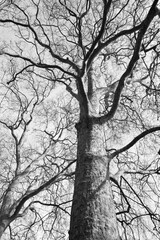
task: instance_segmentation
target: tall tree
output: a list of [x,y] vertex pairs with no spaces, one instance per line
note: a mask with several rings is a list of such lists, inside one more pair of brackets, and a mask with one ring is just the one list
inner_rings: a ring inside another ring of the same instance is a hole
[[[67,91],[74,100],[75,106],[79,114],[79,118],[74,117],[75,126],[77,133],[77,150],[74,189],[69,235],[69,240],[96,240],[101,239],[110,240],[129,239],[129,235],[134,239],[139,239],[144,234],[138,231],[134,233],[137,225],[130,226],[132,222],[140,220],[141,226],[151,227],[153,231],[149,233],[156,238],[158,230],[159,215],[155,212],[158,207],[157,193],[158,187],[153,189],[155,179],[150,177],[159,174],[158,158],[154,161],[143,161],[142,155],[146,152],[147,143],[151,148],[154,142],[156,151],[159,138],[155,133],[153,139],[148,140],[147,136],[160,130],[158,123],[159,113],[158,109],[159,99],[159,28],[158,28],[160,12],[157,0],[152,1],[114,0],[93,1],[87,0],[59,0],[19,1],[13,0],[6,6],[2,4],[0,15],[0,21],[2,28],[9,27],[13,36],[12,41],[1,46],[1,52],[2,58],[6,58],[17,63],[17,68],[6,84],[10,85],[30,76],[36,81],[48,81],[56,85],[65,86]],[[24,196],[13,215],[13,211],[7,212],[7,218],[11,220],[6,223],[6,213],[1,216],[1,226],[5,225],[4,230],[14,220],[13,216],[20,213],[22,207],[25,202],[26,196]],[[151,204],[145,202],[144,197],[148,190],[149,185],[154,193],[154,210],[150,210]],[[147,141],[143,148],[133,148],[139,142]],[[138,189],[138,173],[141,177],[141,192],[137,193]],[[143,220],[144,215],[152,221],[147,225]],[[110,175],[117,168],[117,173],[120,177]],[[124,174],[131,176],[126,179]],[[49,180],[47,185],[54,182]],[[65,108],[66,113],[71,110]],[[128,152],[132,147],[133,152]],[[49,137],[51,133],[46,132]],[[38,190],[34,195],[39,194]],[[41,186],[37,189],[41,190]]]

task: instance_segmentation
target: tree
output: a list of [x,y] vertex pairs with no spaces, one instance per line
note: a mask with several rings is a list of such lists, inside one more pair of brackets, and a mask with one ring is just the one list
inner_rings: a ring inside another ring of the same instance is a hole
[[[160,216],[158,212],[159,207],[158,186],[159,163],[158,148],[159,137],[157,133],[160,129],[159,122],[159,39],[159,19],[160,13],[158,0],[150,1],[133,1],[105,0],[101,1],[79,0],[74,1],[68,0],[42,1],[16,1],[10,1],[7,6],[2,4],[0,22],[3,28],[8,27],[14,37],[11,42],[2,44],[1,49],[2,59],[15,62],[17,67],[9,80],[5,80],[9,86],[21,81],[23,85],[23,79],[33,79],[33,86],[40,81],[44,83],[42,89],[45,89],[45,82],[60,86],[65,86],[67,94],[66,101],[70,96],[72,103],[69,108],[64,105],[65,116],[72,114],[73,118],[66,118],[68,124],[72,126],[71,133],[77,131],[77,152],[74,188],[69,235],[69,240],[94,240],[103,239],[107,240],[132,239],[141,239],[147,234],[147,239],[158,239]],[[1,226],[5,225],[4,229],[19,215],[29,193],[25,194],[14,212],[10,211],[1,216]],[[38,187],[33,196],[37,196],[43,189],[54,183],[49,175],[49,180]],[[11,132],[14,138],[13,126],[1,121]],[[71,165],[69,164],[61,170],[62,174]],[[46,135],[52,138],[52,134],[45,130]],[[37,88],[36,93],[37,100],[40,93]],[[110,174],[117,170],[117,174]],[[151,191],[153,197],[149,196]],[[77,111],[79,115],[77,120]],[[11,220],[6,222],[7,218]],[[24,126],[29,122],[25,122]]]
[[[71,178],[69,168],[76,161],[72,159],[73,144],[64,133],[69,128],[69,124],[66,120],[67,117],[64,111],[58,112],[56,109],[56,102],[53,101],[48,103],[49,94],[54,90],[48,83],[38,82],[37,85],[31,77],[29,81],[24,78],[8,87],[1,83],[1,117],[0,121],[1,127],[1,140],[0,144],[1,152],[1,170],[0,174],[1,184],[1,205],[0,218],[1,222],[0,229],[0,237],[8,225],[15,221],[15,222],[10,228],[10,239],[21,239],[30,238],[35,239],[35,233],[38,227],[42,227],[47,230],[47,223],[50,222],[50,218],[58,220],[60,216],[59,211],[69,214],[65,209],[70,203],[67,179]],[[42,210],[44,206],[48,206],[48,211]],[[54,125],[50,122],[50,118],[54,119]],[[53,231],[58,227],[52,225]],[[57,194],[55,189],[59,189],[59,193]],[[9,237],[7,232],[6,240]],[[23,221],[18,219],[23,218]],[[50,184],[53,186],[49,188]],[[63,183],[65,180],[65,186]],[[53,196],[51,198],[51,192]],[[43,237],[43,231],[41,233]]]

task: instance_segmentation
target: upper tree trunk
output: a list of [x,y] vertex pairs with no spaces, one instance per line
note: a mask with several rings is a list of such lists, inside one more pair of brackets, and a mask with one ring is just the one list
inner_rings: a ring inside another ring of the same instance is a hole
[[95,125],[86,122],[80,123],[77,129],[78,133],[78,142],[77,163],[75,181],[75,185],[72,209],[71,213],[70,234],[70,240],[119,240],[119,236],[118,232],[114,205],[111,188],[109,180],[108,171],[108,160],[105,155],[103,133],[102,128],[104,127],[99,125]]

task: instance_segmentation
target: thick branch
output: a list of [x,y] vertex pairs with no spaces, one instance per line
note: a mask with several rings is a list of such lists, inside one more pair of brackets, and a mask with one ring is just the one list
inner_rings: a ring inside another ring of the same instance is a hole
[[[142,23],[130,29],[127,29],[120,32],[115,35],[106,41],[102,43],[99,43],[97,47],[94,50],[90,56],[89,61],[88,59],[87,66],[89,67],[91,63],[100,52],[100,51],[106,47],[112,42],[125,35],[128,35],[133,33],[137,31],[143,27],[144,23],[145,21],[146,23],[146,18],[145,18]],[[159,15],[160,16],[159,12],[160,12],[156,6],[158,1],[154,1],[154,2],[151,8],[153,9],[151,10],[155,10],[155,15]],[[149,11],[148,15],[150,13]]]
[[65,59],[56,54],[52,51],[52,49],[49,44],[43,43],[39,38],[36,32],[33,27],[29,24],[26,24],[14,21],[10,19],[0,19],[0,23],[11,23],[18,26],[26,28],[29,28],[33,34],[35,38],[35,39],[39,45],[49,50],[50,53],[52,57],[57,59],[62,63],[68,64],[69,65],[77,72],[79,72],[79,69],[76,64],[75,64],[67,58],[68,59]]
[[91,63],[100,52],[100,51],[106,47],[112,42],[113,42],[119,38],[125,35],[128,35],[133,33],[137,31],[142,27],[143,23],[142,21],[142,23],[130,29],[124,30],[118,33],[114,36],[109,39],[105,42],[104,43],[100,43],[97,48],[96,47],[94,51],[91,55],[88,61],[87,66],[89,67]]
[[122,148],[117,150],[113,153],[112,153],[110,157],[113,158],[119,154],[129,149],[136,144],[136,143],[147,135],[154,132],[159,131],[160,131],[160,126],[152,128],[151,128],[143,132],[133,139],[132,141]]
[[[69,75],[75,78],[77,76],[72,73],[65,70],[63,70],[65,69],[59,66],[60,65],[56,65],[41,63],[42,62],[37,63],[32,60],[29,58],[22,56],[18,55],[5,52],[1,52],[1,54],[4,54],[11,57],[21,59],[28,62],[32,64],[32,65],[27,66],[25,69],[27,69],[27,67],[34,66],[38,68],[51,69],[57,69],[68,75]],[[23,72],[24,69],[20,70]],[[20,71],[17,75],[20,73],[21,73]]]
[[48,187],[56,181],[62,174],[63,173],[74,163],[77,161],[75,160],[73,161],[66,166],[63,170],[48,181],[42,185],[38,188],[34,190],[26,196],[22,198],[15,210],[14,214],[10,217],[13,219],[18,215],[21,209],[24,205],[26,201],[35,196]]
[[113,103],[111,109],[108,113],[103,116],[94,118],[94,122],[97,122],[102,124],[104,123],[113,117],[117,109],[119,102],[122,90],[123,90],[124,86],[125,79],[129,76],[136,62],[138,61],[139,57],[139,52],[141,45],[142,40],[150,24],[153,19],[157,14],[156,5],[158,1],[159,0],[155,0],[153,4],[148,13],[147,16],[143,22],[143,23],[139,32],[132,57],[125,72],[124,72],[119,81],[119,83],[115,92],[114,97]]
[[[97,36],[93,42],[91,47],[86,55],[85,60],[85,61],[90,58],[90,55],[91,57],[93,53],[94,55],[95,48],[97,44],[98,44],[104,33],[105,29],[106,22],[107,16],[108,13],[112,2],[112,0],[110,0],[107,2],[106,0],[102,2],[104,2],[104,8],[102,22],[101,28],[98,35]],[[88,60],[87,67],[88,69],[90,65],[89,63],[92,61]]]

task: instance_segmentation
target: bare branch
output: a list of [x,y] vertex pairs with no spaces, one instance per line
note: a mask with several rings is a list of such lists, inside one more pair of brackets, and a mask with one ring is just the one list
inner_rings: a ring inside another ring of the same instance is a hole
[[96,118],[93,118],[94,122],[98,122],[102,124],[104,123],[113,117],[117,109],[121,94],[122,91],[124,87],[124,83],[126,79],[130,74],[136,62],[138,61],[139,57],[139,53],[141,45],[142,40],[150,24],[153,19],[157,14],[156,10],[155,8],[158,1],[159,0],[156,0],[152,5],[152,6],[147,15],[147,16],[143,22],[143,23],[140,30],[139,31],[138,35],[134,49],[134,51],[131,59],[126,70],[121,77],[119,81],[119,83],[115,92],[114,97],[113,103],[110,111],[105,115],[101,117]]
[[[77,72],[79,72],[79,68],[71,61],[68,58],[66,59],[63,58],[54,53],[51,48],[50,45],[43,43],[39,38],[36,32],[32,26],[28,24],[25,24],[18,22],[8,19],[0,19],[0,23],[11,23],[15,25],[27,28],[29,28],[34,35],[35,39],[40,45],[41,46],[49,50],[49,51],[53,58],[57,59],[58,60],[62,63],[68,64],[69,65]],[[29,62],[33,63],[31,59]],[[9,53],[8,54],[9,56]],[[27,58],[26,59],[27,61]]]
[[90,59],[89,59],[92,54],[94,55],[94,51],[96,50],[94,50],[97,44],[98,44],[104,33],[106,22],[108,12],[109,12],[112,1],[113,0],[105,1],[107,0],[103,1],[104,5],[104,7],[102,22],[101,28],[98,34],[93,42],[91,47],[86,55],[85,60],[86,62],[88,59],[87,68],[88,69],[90,65],[91,60],[90,62]]
[[125,146],[120,149],[115,151],[115,152],[110,155],[111,158],[113,158],[119,154],[129,149],[133,146],[140,140],[149,134],[157,131],[160,131],[160,126],[156,127],[154,127],[147,130],[143,132],[136,137],[129,143]]
[[17,213],[18,215],[21,209],[24,205],[25,202],[39,193],[45,189],[58,180],[59,177],[62,176],[62,175],[70,166],[76,162],[76,160],[75,160],[73,161],[66,166],[63,170],[48,181],[46,182],[42,185],[36,189],[31,191],[31,193],[30,193],[26,196],[22,198],[22,199],[16,208],[16,209],[12,216],[11,217],[13,220],[17,215]]

